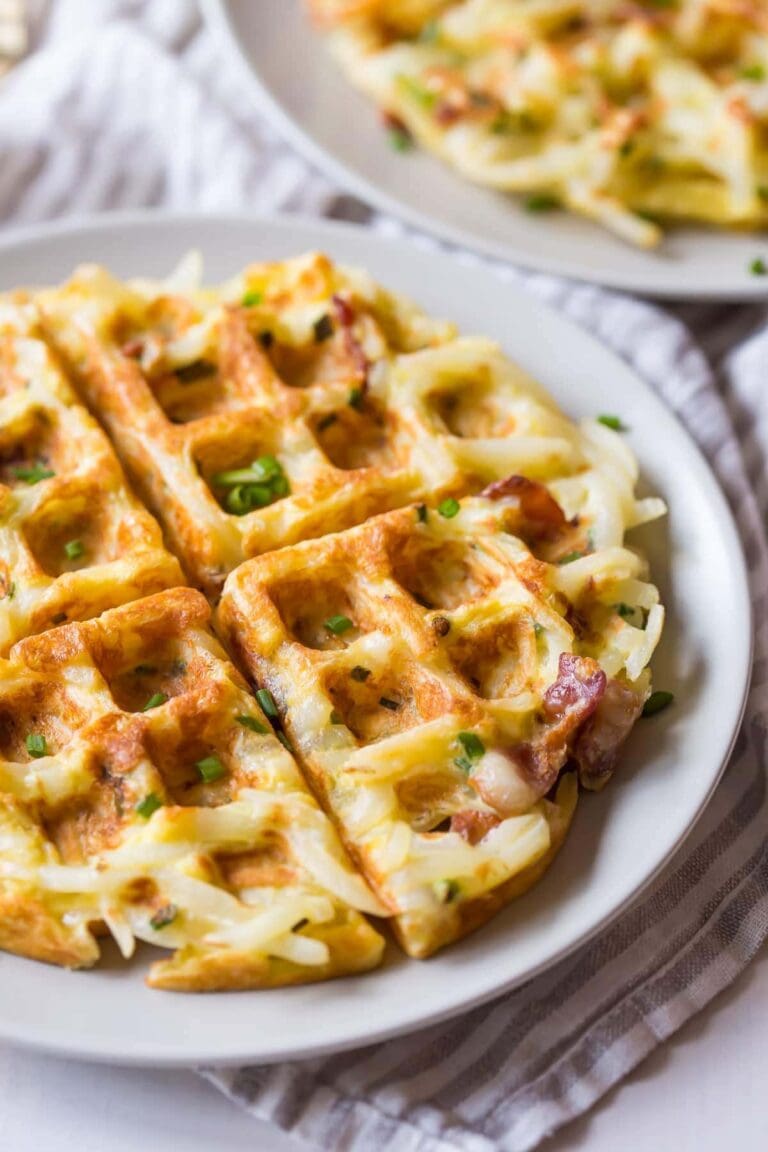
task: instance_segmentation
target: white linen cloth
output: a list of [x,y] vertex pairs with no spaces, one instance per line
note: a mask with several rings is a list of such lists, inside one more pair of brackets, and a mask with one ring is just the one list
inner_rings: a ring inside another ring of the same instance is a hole
[[[204,1071],[231,1099],[316,1147],[337,1152],[522,1152],[587,1108],[737,976],[768,935],[768,815],[766,804],[768,692],[768,557],[764,527],[768,509],[768,306],[689,305],[666,310],[623,295],[494,266],[499,275],[515,279],[612,345],[659,392],[683,420],[706,454],[734,510],[749,565],[756,624],[754,680],[742,731],[724,780],[696,830],[657,883],[597,939],[510,995],[445,1024],[353,1053],[278,1066]],[[230,62],[201,23],[193,0],[60,0],[33,6],[36,49],[0,86],[0,226],[6,228],[69,214],[138,207],[302,211],[367,219],[382,232],[402,230],[341,194],[286,147],[263,119]]]

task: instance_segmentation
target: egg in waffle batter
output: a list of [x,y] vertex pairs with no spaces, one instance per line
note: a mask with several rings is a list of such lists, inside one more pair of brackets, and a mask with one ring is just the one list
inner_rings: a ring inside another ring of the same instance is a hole
[[71,967],[91,967],[100,953],[93,926],[105,925],[127,957],[140,939],[173,952],[152,966],[148,980],[152,987],[188,991],[277,986],[365,970],[379,963],[384,941],[354,908],[377,912],[379,905],[350,866],[330,824],[308,792],[295,763],[207,627],[210,610],[200,592],[176,589],[115,609],[88,623],[72,624],[18,643],[0,669],[0,948]]

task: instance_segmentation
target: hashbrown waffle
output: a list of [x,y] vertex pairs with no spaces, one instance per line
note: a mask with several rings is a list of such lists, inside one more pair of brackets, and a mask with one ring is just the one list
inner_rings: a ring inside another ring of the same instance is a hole
[[0,302],[0,655],[18,639],[71,620],[84,619],[124,602],[185,582],[177,560],[164,547],[158,525],[130,491],[110,441],[75,396],[52,351],[42,339],[33,303]]
[[[65,285],[0,300],[0,479],[6,517],[0,528],[0,642],[6,636],[0,659],[0,839],[0,947],[72,967],[96,963],[99,933],[110,931],[127,957],[139,939],[174,950],[150,970],[152,986],[184,990],[265,987],[365,970],[379,963],[384,942],[359,912],[386,915],[406,952],[421,958],[472,930],[539,878],[565,839],[580,788],[601,789],[650,689],[649,665],[664,615],[641,555],[625,546],[626,531],[663,513],[661,500],[636,498],[637,463],[615,426],[567,419],[545,392],[487,339],[464,338],[359,273],[312,254],[280,263],[256,264],[215,290],[199,287],[193,260],[168,281],[119,281],[98,267],[82,267]],[[231,665],[209,629],[210,607],[186,577],[218,605],[215,626],[253,687]],[[117,457],[165,533],[129,489]]]
[[349,865],[330,824],[311,797],[291,756],[207,627],[210,610],[200,592],[178,588],[110,611],[97,619],[69,625],[16,644],[0,675],[0,829],[6,857],[0,877],[0,946],[36,958],[78,967],[93,965],[100,951],[92,927],[104,923],[127,956],[138,938],[172,950],[171,958],[154,963],[148,981],[154,987],[184,991],[273,986],[364,970],[379,962],[384,941],[346,901],[375,912],[378,905]]
[[[570,762],[587,788],[602,788],[648,693],[647,653],[662,622],[658,599],[636,554],[620,547],[591,553],[582,527],[570,523],[542,484],[517,477],[462,503],[389,512],[344,533],[300,544],[248,562],[230,576],[217,613],[224,635],[258,682],[270,689],[289,735],[362,871],[392,913],[399,940],[411,955],[423,956],[470,930],[537,877],[563,840],[576,804],[575,780],[561,774]],[[650,615],[644,629],[615,610],[630,592]]]

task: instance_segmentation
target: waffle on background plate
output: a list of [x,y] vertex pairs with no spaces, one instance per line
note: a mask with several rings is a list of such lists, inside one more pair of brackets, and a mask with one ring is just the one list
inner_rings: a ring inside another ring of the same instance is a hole
[[[649,661],[661,633],[663,612],[641,556],[625,544],[625,531],[664,513],[662,501],[636,498],[637,466],[613,418],[573,422],[488,340],[462,337],[359,273],[312,254],[280,263],[253,265],[218,289],[203,288],[194,255],[169,280],[120,282],[103,269],[84,266],[63,287],[7,295],[0,305],[0,752],[0,948],[69,966],[91,966],[99,957],[98,937],[109,932],[127,957],[139,939],[172,951],[149,970],[152,986],[185,990],[271,986],[362,971],[380,962],[384,940],[362,914],[388,919],[407,953],[423,957],[471,930],[542,875],[567,833],[580,787],[602,788],[650,692]],[[211,631],[209,602],[219,636],[250,681],[248,687]]]

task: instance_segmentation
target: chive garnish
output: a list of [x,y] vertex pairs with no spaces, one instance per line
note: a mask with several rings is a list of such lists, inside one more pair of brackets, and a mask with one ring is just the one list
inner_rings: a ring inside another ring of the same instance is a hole
[[25,482],[30,485],[34,485],[43,480],[53,477],[55,473],[54,471],[41,465],[40,463],[36,463],[30,467],[22,466],[16,466],[10,469],[14,478]]
[[276,731],[275,734],[280,743],[285,747],[287,751],[293,754],[294,750],[288,738],[284,732],[280,731]]
[[598,422],[611,429],[618,432],[626,431],[627,429],[619,417],[608,414],[602,414],[597,417]]
[[139,816],[146,820],[150,818],[154,812],[163,806],[161,799],[153,791],[136,804],[135,810]]
[[393,150],[403,153],[409,151],[413,148],[414,144],[413,138],[407,128],[394,126],[389,128],[388,133],[388,140]]
[[79,558],[84,554],[85,548],[82,541],[75,539],[65,543],[64,550],[67,557],[72,560]]
[[214,754],[197,761],[195,765],[203,782],[210,783],[217,781],[226,773],[226,769],[218,756]]
[[483,757],[486,750],[482,741],[476,733],[472,732],[463,731],[458,733],[457,738],[469,760],[477,760]]
[[271,730],[256,718],[246,714],[235,716],[236,721],[242,726],[251,731],[258,734],[267,734]]
[[173,904],[169,903],[159,909],[150,919],[150,924],[153,929],[159,930],[173,923],[178,914],[178,908]]
[[265,715],[271,718],[277,718],[279,714],[275,701],[270,691],[264,687],[256,691],[255,695]]
[[586,553],[582,551],[573,551],[561,557],[557,561],[557,565],[565,565],[584,557]]
[[334,329],[332,320],[329,314],[326,313],[313,323],[313,328],[314,338],[316,343],[321,343],[328,339],[333,335]]
[[290,485],[280,462],[272,454],[259,457],[248,467],[221,472],[212,476],[212,482],[216,487],[228,489],[224,501],[226,509],[236,515],[243,515],[255,509],[269,505],[279,498],[290,493]]
[[334,615],[324,621],[324,627],[330,632],[335,635],[340,635],[354,627],[353,621],[348,617],[344,615]]
[[557,197],[549,194],[539,194],[529,196],[525,202],[525,208],[528,213],[544,213],[556,210],[561,207],[561,202]]
[[26,738],[26,747],[28,754],[34,758],[40,758],[48,755],[47,741],[45,736],[40,733],[29,733]]
[[659,690],[652,693],[646,701],[643,707],[642,712],[643,717],[650,717],[655,715],[666,709],[674,701],[674,695],[670,691]]
[[765,81],[767,77],[765,66],[759,62],[745,67],[740,70],[740,77],[748,81],[761,83]]
[[156,692],[150,696],[142,708],[142,712],[146,712],[155,708],[167,702],[168,696],[161,692]]
[[768,274],[768,267],[764,259],[758,257],[752,261],[749,267],[752,274],[756,276],[764,276]]
[[371,670],[359,665],[356,665],[351,669],[350,674],[351,678],[358,682],[365,682],[371,674]]
[[259,306],[263,301],[263,293],[255,290],[247,290],[244,294],[241,300],[241,305],[247,308]]
[[460,884],[455,880],[451,879],[434,881],[433,890],[440,903],[446,904],[450,903],[456,898],[460,891]]
[[460,510],[460,504],[458,500],[450,496],[439,503],[437,509],[440,515],[449,519],[455,517]]

